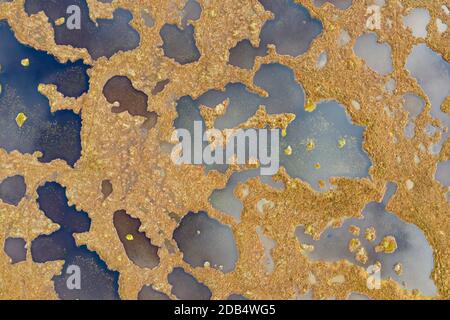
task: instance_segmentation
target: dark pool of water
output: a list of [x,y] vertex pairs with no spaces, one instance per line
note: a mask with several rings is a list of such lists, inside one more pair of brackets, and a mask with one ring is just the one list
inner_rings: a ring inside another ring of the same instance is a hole
[[169,79],[165,79],[158,82],[152,90],[152,95],[156,95],[163,91],[167,85],[168,83],[169,85],[170,81]]
[[188,0],[186,4],[181,13],[182,23],[183,27],[188,25],[190,20],[195,21],[199,19],[201,15],[202,11],[202,9],[199,3],[195,0]]
[[[42,51],[37,51],[18,42],[8,24],[4,21],[0,21],[0,64],[2,68],[0,74],[0,82],[2,89],[0,96],[0,146],[9,152],[15,150],[25,153],[42,152],[41,162],[49,162],[55,159],[62,159],[73,166],[81,154],[80,132],[81,128],[81,117],[73,112],[68,110],[58,111],[52,114],[47,98],[38,92],[38,84],[55,84],[59,92],[69,97],[77,97],[86,92],[89,87],[87,72],[88,67],[80,61],[73,63],[61,64],[53,57]],[[28,118],[20,127],[16,122],[16,118],[21,112]],[[29,67],[24,67],[21,63],[22,59],[29,59]]]
[[12,205],[17,206],[26,193],[26,186],[24,177],[19,175],[8,177],[4,179],[4,180],[0,182],[0,199],[5,203]]
[[218,189],[214,190],[209,199],[210,203],[214,208],[219,210],[224,213],[228,214],[233,217],[238,221],[240,221],[241,214],[243,209],[243,205],[240,199],[237,198],[234,193],[235,188],[237,187],[239,183],[244,183],[250,179],[255,177],[259,177],[262,183],[269,185],[276,189],[283,189],[283,183],[275,182],[273,181],[271,176],[260,176],[260,172],[259,169],[253,169],[240,172],[233,173],[228,181],[226,186],[222,189]]
[[309,48],[312,41],[322,32],[322,25],[321,21],[312,17],[306,8],[301,5],[296,3],[292,0],[259,0],[265,9],[274,13],[276,19],[265,22],[260,34],[261,42],[264,47],[268,44],[275,44],[277,53],[284,55],[288,55],[297,56],[306,52]]
[[267,48],[261,46],[256,48],[252,46],[249,40],[245,39],[247,40],[240,41],[235,47],[230,49],[229,63],[232,65],[237,66],[241,68],[248,69],[252,69],[254,65],[255,60],[257,56],[265,56],[267,53]]
[[[385,207],[397,189],[395,184],[389,183],[384,199],[381,203],[373,202],[368,204],[363,211],[363,219],[352,218],[345,220],[341,228],[328,228],[321,236],[320,240],[316,241],[312,240],[310,236],[306,235],[302,226],[297,229],[296,234],[300,242],[314,245],[314,250],[307,255],[312,259],[317,260],[335,261],[345,259],[355,264],[366,267],[373,265],[376,261],[380,261],[382,265],[381,272],[381,278],[391,278],[403,285],[410,290],[417,289],[426,295],[433,296],[438,292],[431,278],[431,273],[434,265],[433,260],[433,251],[422,231],[414,225],[406,223],[398,218],[395,214],[386,211]],[[350,252],[348,245],[352,238],[358,238],[367,252],[368,258],[366,265],[355,259],[355,253]],[[392,253],[375,252],[374,248],[386,236],[395,236],[398,248]],[[365,230],[369,227],[374,227],[376,231],[376,239],[372,243],[365,238]],[[354,236],[348,231],[351,224],[360,228],[360,236]],[[398,262],[403,265],[403,275],[397,275],[393,268]]]
[[156,290],[151,286],[144,286],[141,290],[138,295],[138,300],[170,300],[170,298],[165,294]]
[[131,81],[126,76],[115,76],[108,80],[103,89],[103,93],[108,102],[114,105],[110,110],[114,113],[128,112],[131,116],[139,116],[147,118],[142,125],[141,129],[144,134],[156,125],[158,117],[157,113],[148,111],[147,109],[148,105],[148,96],[143,92],[135,89]]
[[196,45],[194,29],[193,25],[188,25],[182,29],[175,25],[165,24],[160,31],[161,38],[163,39],[163,47],[164,53],[167,57],[172,58],[176,61],[181,64],[186,64],[198,61],[200,57],[200,53]]
[[381,75],[385,76],[389,74],[393,71],[392,57],[391,56],[392,52],[392,48],[388,43],[384,42],[379,42],[378,35],[375,33],[371,32],[369,33],[365,33],[358,37],[355,43],[354,47],[354,51],[357,56],[364,60],[367,65],[373,70]]
[[74,205],[68,206],[66,193],[66,189],[57,183],[55,182],[49,182],[37,189],[39,209],[44,212],[46,216],[54,222],[60,225],[62,229],[66,230],[71,233],[80,233],[89,231],[90,227],[90,218],[86,212],[77,210]]
[[[450,94],[450,64],[440,55],[424,44],[418,44],[412,48],[411,53],[406,62],[406,67],[425,92],[430,100],[431,104],[430,114],[441,121],[444,129],[450,127],[450,116],[441,110],[441,105]],[[429,148],[430,153],[435,154],[440,152],[443,144],[450,136],[450,132],[443,130],[441,140],[435,145]]]
[[137,265],[143,268],[148,268],[152,269],[158,265],[160,261],[158,254],[158,247],[152,244],[149,238],[146,237],[145,233],[139,231],[141,224],[140,220],[129,215],[123,210],[114,212],[113,222],[119,238],[125,249],[127,255],[130,260]]
[[4,250],[5,252],[11,260],[12,265],[13,264],[18,263],[26,260],[27,249],[26,246],[26,242],[25,240],[21,238],[16,238],[10,237],[5,240],[4,246]]
[[[296,112],[296,119],[287,129],[287,136],[282,141],[282,150],[290,146],[292,150],[292,154],[288,156],[281,152],[280,162],[291,176],[299,178],[307,182],[318,191],[330,188],[328,182],[331,177],[367,178],[371,162],[363,147],[363,135],[365,128],[353,124],[344,107],[333,101],[318,103],[316,110],[311,113],[306,111],[302,108]],[[313,150],[307,150],[308,141],[314,141],[315,146]],[[342,148],[338,147],[339,139],[344,139],[346,144]],[[324,181],[328,186],[324,188],[320,188],[320,181]],[[320,168],[315,167],[319,164]]]
[[195,37],[195,27],[189,22],[198,20],[200,18],[202,11],[200,4],[194,0],[189,0],[183,9],[180,13],[181,23],[180,27],[173,24],[165,24],[160,31],[160,35],[163,41],[163,45],[162,47],[166,56],[173,59],[181,64],[188,64],[199,60],[200,56],[200,53],[197,47]]
[[101,186],[101,191],[105,200],[107,198],[112,194],[113,190],[113,186],[110,180],[103,180]]
[[199,282],[190,274],[186,272],[181,268],[176,268],[168,275],[168,281],[172,286],[172,292],[178,299],[183,300],[210,300],[212,294],[208,287],[203,284]]
[[[41,235],[32,241],[31,250],[33,261],[39,263],[44,263],[49,261],[64,260],[64,265],[60,274],[53,278],[56,292],[61,299],[79,299],[83,300],[100,299],[119,299],[118,290],[118,281],[119,273],[109,270],[105,262],[101,260],[97,253],[91,251],[85,246],[77,246],[72,233],[80,233],[89,231],[91,220],[86,212],[76,210],[75,206],[68,206],[65,188],[54,182],[47,182],[46,184],[38,188],[38,204],[41,211],[53,222],[61,226],[58,230],[48,235]],[[68,272],[68,268],[79,267],[81,279],[81,289],[71,289],[67,284],[72,272]]]
[[[96,23],[90,19],[89,10],[88,6],[85,0],[26,0],[25,5],[25,11],[30,15],[43,11],[49,18],[55,32],[55,43],[62,45],[70,45],[77,48],[86,48],[94,60],[103,57],[109,58],[119,51],[126,51],[134,49],[138,47],[140,42],[140,37],[138,32],[132,28],[129,24],[133,17],[129,11],[120,8],[115,11],[112,19],[98,19]],[[75,5],[79,7],[81,11],[81,29],[77,29],[71,30],[64,24],[57,26],[54,22],[62,17],[69,18],[70,15],[66,13],[67,9],[70,5]]]
[[[215,128],[220,129],[234,128],[255,114],[260,105],[264,105],[269,114],[290,113],[295,114],[296,118],[288,127],[287,136],[281,139],[280,162],[292,177],[299,178],[309,183],[315,190],[319,190],[319,180],[327,181],[330,177],[339,176],[354,178],[367,177],[371,162],[362,146],[364,128],[353,124],[350,118],[342,106],[332,101],[318,103],[315,111],[309,112],[304,110],[305,100],[304,91],[301,85],[296,82],[293,71],[284,65],[275,63],[263,65],[255,74],[254,83],[268,93],[268,97],[263,97],[251,92],[241,83],[228,84],[224,91],[210,90],[195,100],[190,97],[183,97],[178,101],[177,106],[178,117],[174,123],[176,128],[184,128],[190,131],[194,138],[193,121],[203,121],[199,111],[199,106],[214,107],[228,98],[229,103],[226,113],[215,121]],[[307,143],[312,140],[315,146],[313,150],[307,150]],[[284,150],[290,146],[293,150],[291,155],[285,155]],[[339,139],[345,139],[345,146],[338,148]],[[316,164],[320,164],[320,169],[316,169]],[[227,168],[222,165],[217,168]],[[192,160],[195,155],[193,150]]]
[[275,45],[277,53],[284,55],[298,56],[306,52],[310,47],[313,40],[319,36],[323,28],[321,21],[312,17],[307,9],[301,5],[291,0],[259,0],[266,10],[270,11],[274,14],[275,18],[266,22],[261,29],[260,38],[260,44],[258,48],[253,47],[248,39],[244,40],[238,43],[234,48],[230,49],[229,63],[236,66],[247,69],[252,69],[256,56],[265,56],[267,52],[267,45],[271,44]]
[[118,106],[113,106],[111,110],[114,113],[121,113],[127,111],[130,115],[135,116],[149,117],[150,112],[147,110],[148,96],[143,92],[135,89],[131,81],[126,76],[115,76],[107,81],[103,89],[103,93],[109,103],[118,103]]
[[234,270],[238,258],[238,254],[233,233],[230,227],[222,224],[218,221],[209,217],[206,212],[193,213],[191,212],[184,216],[176,230],[174,232],[173,236],[179,248],[183,253],[183,259],[194,267],[204,267],[205,263],[209,263],[210,267],[218,269],[224,272],[229,272]]
[[[64,259],[65,261],[61,274],[53,278],[55,289],[60,299],[65,300],[116,300],[120,299],[118,292],[118,285],[119,273],[109,270],[105,262],[101,260],[97,253],[90,251],[86,246],[82,246],[74,250],[67,253]],[[81,273],[81,290],[74,289],[72,290],[67,288],[67,282],[70,276],[67,271],[69,266],[79,266]]]

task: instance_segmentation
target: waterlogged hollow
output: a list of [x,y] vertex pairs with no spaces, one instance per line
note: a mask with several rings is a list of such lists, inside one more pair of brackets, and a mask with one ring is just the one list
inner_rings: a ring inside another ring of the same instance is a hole
[[175,268],[168,276],[168,281],[172,288],[171,293],[176,296],[180,300],[210,300],[212,295],[212,294],[208,287],[203,284],[199,282],[190,274],[186,272],[181,268]]
[[275,267],[275,263],[274,262],[271,254],[272,250],[276,247],[276,242],[265,234],[263,229],[259,226],[255,228],[260,241],[262,244],[264,248],[264,257],[263,264],[267,273],[270,274],[274,271]]
[[66,230],[70,233],[80,233],[89,231],[90,227],[90,218],[86,212],[77,210],[74,205],[69,206],[65,188],[55,182],[48,182],[41,186],[37,190],[38,198],[37,200],[40,210],[44,212],[47,218],[49,218],[53,222],[60,225],[62,230]]
[[252,46],[249,40],[240,41],[235,47],[230,49],[229,64],[246,69],[252,69],[256,56],[265,56],[267,53],[267,46],[271,44],[275,45],[277,53],[285,55],[298,56],[306,52],[310,47],[313,40],[319,36],[322,31],[322,23],[317,19],[313,18],[305,7],[290,0],[259,0],[265,9],[273,13],[275,17],[264,24],[261,30],[259,47],[256,48]]
[[103,88],[103,94],[108,102],[113,105],[111,109],[112,113],[118,113],[127,112],[133,116],[140,116],[146,118],[141,127],[144,133],[151,129],[156,125],[158,118],[158,114],[147,110],[148,104],[148,96],[143,92],[135,89],[131,81],[126,76],[114,76],[106,82]]
[[113,186],[110,180],[103,180],[101,186],[101,191],[105,200],[107,198],[112,194],[113,190]]
[[324,4],[329,3],[333,4],[335,6],[340,9],[344,10],[349,8],[352,4],[352,0],[313,0],[314,5],[318,7],[322,7]]
[[421,114],[425,106],[425,101],[420,97],[411,93],[409,93],[404,96],[404,105],[403,103],[404,108],[408,113],[408,121],[406,126],[404,130],[405,135],[408,139],[412,139],[415,134],[415,121],[417,117]]
[[155,24],[155,22],[150,12],[147,8],[144,8],[140,10],[141,17],[144,21],[145,25],[150,28],[152,28]]
[[[59,92],[69,97],[77,97],[86,92],[89,87],[87,72],[88,67],[81,62],[61,64],[53,57],[44,52],[33,49],[18,42],[8,24],[4,21],[0,21],[0,63],[1,67],[0,80],[1,89],[0,96],[0,146],[9,152],[16,150],[22,153],[33,153],[39,150],[43,155],[38,161],[49,162],[55,159],[61,159],[73,166],[81,154],[80,132],[81,128],[81,117],[70,110],[63,110],[51,113],[48,98],[38,92],[38,84],[55,84]],[[28,62],[27,66],[24,61]]]
[[[442,121],[443,129],[450,127],[450,116],[441,110],[441,106],[448,95],[450,95],[450,64],[443,59],[442,56],[432,50],[424,44],[419,44],[414,46],[406,63],[406,67],[411,74],[418,82],[429,98],[431,103],[430,115]],[[442,145],[450,136],[450,132],[443,132],[440,142],[432,148],[433,153],[439,153],[442,147]]]
[[24,177],[19,175],[8,177],[4,179],[4,180],[0,182],[0,200],[7,204],[17,206],[25,195],[26,193],[26,186]]
[[186,4],[181,13],[182,26],[184,26],[184,27],[188,25],[190,21],[195,21],[199,19],[201,15],[202,11],[202,9],[200,5],[197,1],[193,0],[188,0]]
[[[26,0],[25,5],[25,11],[30,15],[43,11],[49,19],[53,27],[55,34],[55,42],[60,45],[70,45],[77,48],[86,48],[93,59],[97,59],[101,57],[109,58],[120,51],[126,51],[134,49],[138,47],[140,42],[140,37],[138,32],[131,27],[129,23],[133,18],[132,14],[127,10],[119,8],[113,13],[113,19],[99,19],[95,22],[90,19],[89,10],[86,0]],[[73,13],[69,14],[67,12],[68,6],[77,6],[80,11],[80,23],[79,28],[70,29],[67,24]],[[63,17],[65,18],[64,23],[60,24],[56,22]]]
[[103,94],[109,103],[113,104],[111,111],[114,113],[128,112],[130,115],[135,116],[150,117],[151,112],[147,111],[148,97],[144,92],[135,89],[131,81],[126,76],[114,76],[105,83],[103,90]]
[[283,149],[290,147],[292,151],[290,156],[281,151],[280,164],[285,167],[288,173],[292,176],[307,182],[317,190],[324,190],[328,188],[320,188],[320,181],[328,182],[329,178],[339,176],[353,178],[360,178],[367,177],[371,162],[362,145],[364,128],[353,124],[345,109],[334,100],[317,104],[316,111],[308,112],[301,108],[296,113],[296,119],[287,129],[287,134],[281,144]]
[[260,36],[261,42],[261,46],[265,48],[269,44],[275,44],[277,53],[284,55],[298,56],[306,52],[309,48],[312,42],[322,31],[322,25],[321,21],[312,17],[306,8],[301,5],[296,3],[292,0],[259,0],[266,10],[271,11],[275,16],[274,20],[267,21],[262,28]]
[[184,65],[198,61],[200,57],[200,53],[196,45],[194,27],[191,25],[186,26],[182,29],[175,25],[166,24],[160,29],[160,34],[163,41],[163,48],[165,56],[173,59],[177,62]]
[[426,38],[428,34],[427,27],[430,22],[431,18],[430,14],[428,10],[424,8],[415,8],[410,10],[407,15],[403,18],[403,22],[406,27],[410,28],[414,37],[419,38]]
[[176,129],[187,129],[191,132],[191,136],[194,136],[194,121],[201,121],[204,127],[206,127],[199,110],[201,105],[213,108],[227,99],[229,99],[229,104],[225,114],[216,120],[214,127],[221,130],[233,128],[246,121],[257,112],[259,106],[264,105],[268,114],[291,113],[295,113],[296,110],[303,107],[304,97],[303,89],[295,81],[292,70],[285,66],[278,64],[270,64],[261,66],[256,74],[254,80],[255,84],[266,90],[269,93],[269,97],[265,98],[251,92],[241,83],[229,84],[225,87],[225,91],[211,90],[194,100],[190,97],[182,97],[177,103],[178,118],[174,121]]
[[387,75],[393,71],[393,67],[391,53],[391,48],[389,44],[385,43],[378,43],[378,37],[376,33],[365,33],[358,38],[355,43],[354,50],[355,54],[365,61],[365,62],[370,68],[378,73],[383,76]]
[[[289,113],[296,115],[295,120],[288,126],[286,137],[281,138],[280,149],[280,162],[291,176],[304,180],[317,190],[324,190],[319,187],[319,181],[327,180],[331,177],[340,176],[355,178],[366,177],[371,163],[366,153],[362,148],[362,141],[364,128],[353,124],[343,107],[332,101],[319,103],[313,112],[306,111],[304,107],[305,101],[303,88],[296,82],[292,70],[280,64],[262,65],[255,75],[254,83],[268,93],[268,97],[262,97],[247,90],[245,86],[239,83],[227,85],[224,91],[210,90],[195,100],[189,97],[185,97],[179,100],[177,107],[179,116],[175,122],[175,128],[184,128],[190,131],[191,136],[195,136],[193,125],[193,121],[203,121],[199,110],[199,106],[214,107],[227,99],[229,103],[225,114],[215,121],[214,127],[222,130],[235,127],[242,123],[255,114],[260,105],[264,105],[268,114]],[[238,215],[238,207],[228,204],[225,200],[224,207],[229,207],[228,211]],[[291,155],[285,152],[288,147],[292,150]]]
[[181,27],[173,24],[165,24],[160,31],[160,35],[163,41],[163,48],[165,56],[173,59],[180,64],[188,64],[199,60],[200,56],[200,53],[197,47],[195,37],[195,30],[191,22],[199,19],[202,13],[202,9],[199,3],[194,0],[189,0],[181,12],[180,11]]
[[209,217],[206,212],[193,213],[191,212],[184,216],[176,230],[174,232],[173,236],[179,248],[183,254],[183,259],[194,267],[211,267],[226,272],[230,272],[234,270],[238,257],[238,252],[233,233],[230,227],[222,224],[218,221]]
[[10,259],[12,264],[15,264],[26,260],[27,249],[26,246],[26,242],[25,240],[21,238],[16,238],[10,237],[5,240],[4,247],[4,251],[8,256]]
[[245,69],[252,69],[254,65],[255,60],[257,56],[265,56],[267,53],[267,49],[262,46],[256,48],[252,46],[249,40],[246,39],[239,42],[235,47],[230,49],[229,64]]
[[[366,268],[378,261],[382,263],[381,274],[382,279],[392,278],[409,290],[418,289],[423,295],[432,296],[437,295],[437,289],[431,278],[431,274],[434,265],[433,258],[433,251],[424,234],[419,228],[412,224],[405,223],[395,215],[385,210],[386,205],[396,190],[395,184],[388,184],[386,195],[381,203],[373,202],[368,204],[363,211],[364,219],[347,219],[340,228],[329,228],[322,234],[320,240],[316,241],[306,234],[303,227],[296,228],[296,236],[302,244],[314,245],[314,250],[307,254],[309,258],[316,260],[335,261],[344,259]],[[355,253],[349,250],[349,242],[355,238],[359,239],[361,246],[365,248],[368,260],[365,264],[355,260]],[[393,253],[376,252],[375,247],[387,236],[395,236],[397,248]],[[366,228],[374,227],[376,231],[376,239],[372,241],[367,240],[365,236]],[[348,228],[353,225],[360,228],[360,235],[356,236],[350,233]],[[395,272],[394,268],[398,263],[402,264],[403,273],[399,275]]]
[[263,183],[267,184],[276,189],[280,189],[283,188],[283,184],[278,182],[274,182],[270,176],[260,176],[260,171],[257,169],[240,172],[233,173],[224,189],[220,189],[214,190],[209,199],[209,201],[214,208],[219,210],[224,213],[228,214],[233,217],[238,221],[240,221],[241,213],[243,209],[243,205],[240,199],[237,198],[234,193],[235,188],[241,183],[244,183],[250,179],[255,177],[259,177]]
[[450,187],[450,160],[446,160],[448,161],[445,161],[438,163],[437,167],[436,176],[436,180],[437,180],[443,185],[447,187]]
[[146,237],[145,233],[139,231],[141,224],[140,220],[127,214],[124,210],[114,212],[113,222],[119,238],[123,245],[127,255],[130,260],[141,268],[154,268],[159,264],[160,260],[158,253],[158,247],[152,244],[150,239]]
[[[53,278],[55,289],[60,299],[65,300],[120,300],[118,292],[119,286],[118,287],[119,273],[110,270],[106,264],[99,256],[96,252],[92,252],[85,246],[81,246],[74,250],[67,253],[64,258],[65,262],[61,274]],[[67,270],[71,266],[75,266],[79,267],[81,277],[80,286],[80,290],[69,289],[67,283],[71,283],[70,277],[73,273],[72,269]]]
[[138,300],[170,300],[170,298],[165,294],[156,290],[151,286],[144,286],[140,291],[138,295]]
[[74,206],[68,206],[64,187],[54,182],[48,182],[37,189],[38,197],[37,201],[40,209],[53,223],[59,224],[60,228],[49,235],[40,235],[31,242],[31,253],[33,261],[37,263],[44,263],[50,261],[64,260],[64,264],[60,274],[53,277],[56,292],[60,299],[83,300],[106,299],[104,300],[119,299],[118,288],[119,273],[110,270],[106,264],[96,253],[91,251],[85,246],[77,246],[73,234],[89,231],[91,222],[87,212],[77,211]]

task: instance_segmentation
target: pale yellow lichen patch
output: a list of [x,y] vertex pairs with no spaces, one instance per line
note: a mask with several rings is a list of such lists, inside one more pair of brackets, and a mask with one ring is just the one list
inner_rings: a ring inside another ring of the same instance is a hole
[[324,189],[326,186],[326,182],[323,180],[319,180],[318,182],[319,188]]
[[60,26],[64,24],[65,22],[65,17],[61,17],[55,21],[55,25],[58,26]]
[[311,112],[315,111],[316,107],[316,105],[311,99],[307,99],[307,101],[304,108],[306,112]]
[[307,143],[306,144],[306,149],[307,151],[311,151],[315,149],[315,141],[312,139],[308,139]]
[[366,249],[364,247],[360,247],[357,252],[355,256],[355,259],[359,262],[363,264],[366,264],[368,260],[368,257]]
[[305,233],[308,235],[312,235],[314,231],[314,227],[312,225],[308,225],[305,230]]
[[365,237],[368,241],[372,242],[376,240],[376,229],[373,227],[367,227],[365,231]]
[[308,275],[308,283],[311,285],[315,285],[317,282],[317,280],[315,276],[311,271]]
[[375,247],[375,252],[379,253],[381,252],[389,254],[394,253],[397,249],[397,244],[396,240],[394,236],[387,236],[383,238],[383,239],[380,243],[380,244]]
[[338,144],[337,144],[339,149],[341,149],[345,147],[346,143],[346,139],[343,137],[342,137],[338,140]]
[[27,120],[28,119],[26,115],[22,112],[18,114],[15,119],[16,122],[19,127],[22,127]]
[[400,276],[401,274],[402,276],[403,270],[403,265],[400,263],[398,263],[394,265],[394,270],[396,273],[396,274]]
[[350,233],[355,236],[359,236],[360,234],[360,228],[354,225],[350,225],[348,229],[349,233]]
[[360,103],[354,100],[352,100],[351,103],[352,107],[356,110],[358,111],[362,108],[361,107]]
[[130,241],[134,240],[134,236],[131,234],[127,234],[126,236],[126,240]]
[[30,60],[27,58],[25,58],[21,60],[21,65],[24,67],[28,67],[30,64]]
[[306,252],[310,252],[314,251],[314,246],[312,245],[305,244],[301,244],[302,249],[306,251]]
[[354,238],[350,240],[348,246],[349,251],[353,253],[361,246],[361,243],[359,239],[355,238]]
[[293,151],[291,146],[288,146],[286,149],[285,147],[284,154],[288,156],[292,155],[292,153]]
[[406,182],[406,187],[408,191],[409,189],[409,191],[413,189],[414,187],[414,182],[412,180],[408,179]]

